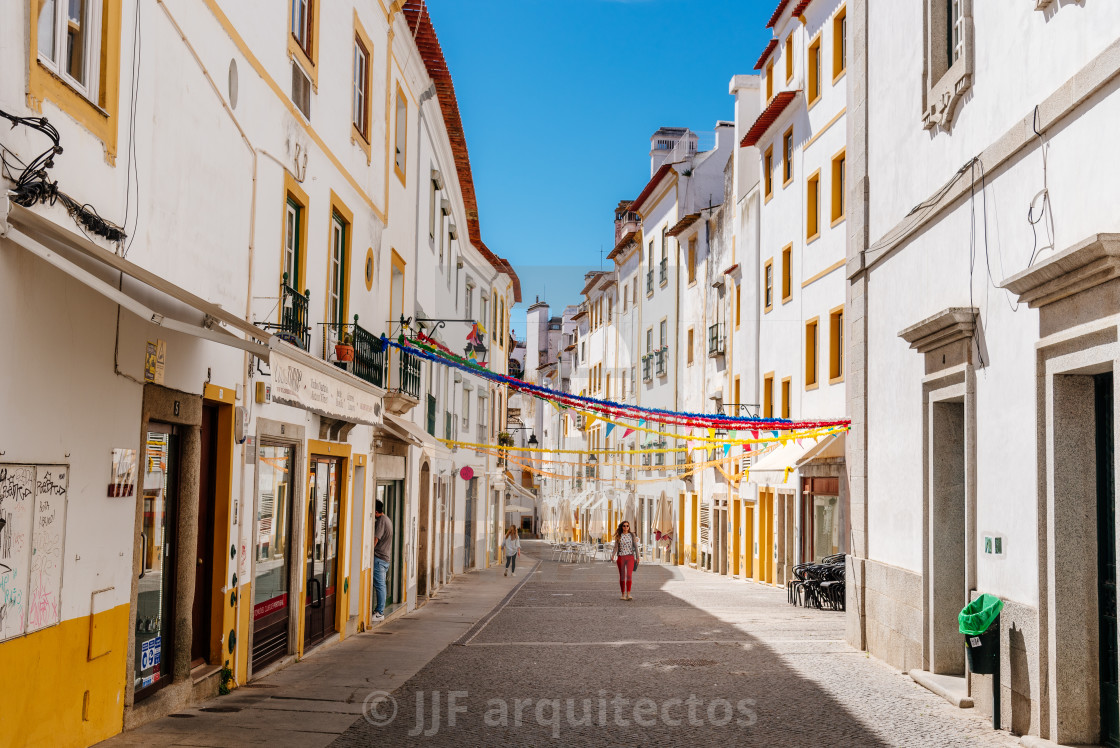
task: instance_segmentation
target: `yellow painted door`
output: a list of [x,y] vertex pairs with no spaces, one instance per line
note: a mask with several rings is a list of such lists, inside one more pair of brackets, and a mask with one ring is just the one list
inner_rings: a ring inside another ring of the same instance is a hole
[[742,549],[743,567],[743,578],[749,578],[754,577],[754,553],[753,549],[754,545],[754,507],[749,504],[745,504],[743,508],[743,522],[742,526],[743,534],[743,545]]
[[731,536],[731,575],[738,576],[741,571],[741,503],[736,500],[733,502]]
[[686,549],[684,533],[685,527],[685,496],[683,493],[679,495],[678,506],[678,522],[677,545],[678,550],[677,559],[677,564],[682,565],[686,564],[685,553]]

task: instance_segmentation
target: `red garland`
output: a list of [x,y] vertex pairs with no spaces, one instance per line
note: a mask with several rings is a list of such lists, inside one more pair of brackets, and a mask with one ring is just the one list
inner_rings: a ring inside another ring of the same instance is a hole
[[438,342],[422,333],[417,333],[417,339],[438,350],[457,363],[486,372],[488,376],[497,378],[516,391],[523,392],[569,407],[625,419],[650,421],[670,425],[728,430],[769,431],[788,431],[850,426],[850,419],[841,419],[826,421],[792,421],[760,419],[746,423],[723,416],[688,416],[676,414],[654,413],[621,404],[609,404],[602,402],[589,403],[565,393],[549,390],[550,395],[545,395],[528,386],[521,380],[484,369],[460,357]]

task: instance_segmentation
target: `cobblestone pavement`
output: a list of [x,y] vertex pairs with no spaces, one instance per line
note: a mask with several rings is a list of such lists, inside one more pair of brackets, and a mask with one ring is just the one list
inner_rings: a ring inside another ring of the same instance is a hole
[[[635,574],[634,601],[620,601],[615,567],[608,563],[560,564],[544,559],[534,572],[531,558],[523,557],[526,580],[494,611],[390,695],[372,694],[365,699],[364,714],[333,746],[404,745],[585,745],[946,746],[1018,746],[1008,732],[994,732],[984,715],[952,707],[905,676],[843,643],[843,613],[794,608],[786,604],[784,591],[676,567],[643,564]],[[526,544],[527,553],[548,556],[542,547]]]

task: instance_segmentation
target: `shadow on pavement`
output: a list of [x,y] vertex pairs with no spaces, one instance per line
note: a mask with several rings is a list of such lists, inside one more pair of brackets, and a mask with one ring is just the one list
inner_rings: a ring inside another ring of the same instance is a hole
[[[493,616],[450,647],[389,696],[371,696],[364,706],[364,716],[332,745],[540,745],[551,742],[591,746],[652,744],[801,746],[808,745],[878,746],[887,744],[825,690],[787,665],[776,651],[748,631],[754,626],[767,629],[767,637],[812,650],[821,627],[819,617],[767,614],[784,606],[784,597],[770,589],[730,597],[717,586],[697,591],[700,608],[670,590],[689,585],[677,568],[643,563],[634,576],[633,602],[620,601],[616,566],[605,561],[577,564],[552,562],[544,544],[527,544],[522,573],[532,572],[532,553],[544,560]],[[742,606],[747,616],[733,623],[705,611]]]

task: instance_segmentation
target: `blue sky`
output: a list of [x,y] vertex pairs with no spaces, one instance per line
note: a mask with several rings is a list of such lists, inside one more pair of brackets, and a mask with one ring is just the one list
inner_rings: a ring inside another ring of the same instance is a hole
[[584,272],[600,268],[600,257],[613,247],[613,210],[620,199],[635,198],[649,177],[649,137],[659,126],[682,126],[710,133],[717,120],[734,118],[728,85],[732,75],[749,73],[771,34],[764,27],[778,0],[426,0],[455,84],[470,154],[483,241],[513,264],[521,280],[524,303],[514,310],[513,328],[523,336],[525,307],[539,296],[556,310],[578,301]]

